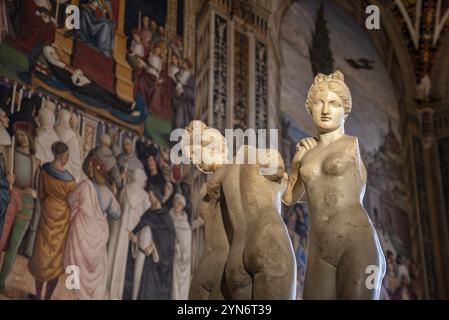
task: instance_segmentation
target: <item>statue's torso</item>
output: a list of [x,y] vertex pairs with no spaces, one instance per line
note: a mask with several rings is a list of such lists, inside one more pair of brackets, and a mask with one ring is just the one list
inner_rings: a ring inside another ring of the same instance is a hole
[[315,215],[323,217],[332,215],[353,206],[361,205],[366,183],[366,179],[363,173],[364,171],[363,163],[359,160],[357,144],[355,138],[345,136],[331,144],[324,146],[318,145],[304,156],[300,171],[300,175],[305,187],[309,209],[315,211]]
[[300,171],[300,175],[305,187],[310,215],[309,244],[309,250],[311,254],[317,253],[332,265],[336,265],[345,248],[353,242],[365,239],[371,241],[374,234],[369,218],[364,209],[362,203],[363,196],[366,184],[366,171],[360,159],[356,137],[344,136],[331,144],[323,146],[319,144],[304,156]]

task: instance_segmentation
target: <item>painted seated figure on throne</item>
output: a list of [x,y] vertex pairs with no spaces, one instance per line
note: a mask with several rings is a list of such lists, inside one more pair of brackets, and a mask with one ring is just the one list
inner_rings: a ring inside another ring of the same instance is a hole
[[114,45],[114,32],[115,28],[113,20],[112,7],[109,0],[89,0],[80,6],[80,29],[74,30],[69,34],[89,44],[101,52],[107,57],[111,57]]
[[[80,12],[80,29],[67,32],[63,29],[58,29],[60,25],[55,22],[59,16],[65,16],[60,6],[67,1],[59,1],[55,9],[52,1],[32,1],[33,7],[29,14],[30,20],[36,24],[45,18],[42,13],[47,13],[52,18],[51,29],[35,39],[30,40],[25,51],[28,56],[28,70],[19,74],[21,80],[27,83],[32,83],[45,89],[55,94],[63,96],[72,102],[90,108],[102,109],[107,112],[100,111],[105,115],[109,114],[114,118],[129,124],[138,126],[143,123],[147,113],[144,98],[138,93],[133,93],[133,85],[131,73],[131,67],[126,65],[126,47],[116,40],[116,26],[120,17],[124,18],[125,12],[119,10],[119,0],[80,0],[79,4]],[[123,57],[119,50],[115,46],[123,47]],[[23,45],[22,41],[18,44]]]

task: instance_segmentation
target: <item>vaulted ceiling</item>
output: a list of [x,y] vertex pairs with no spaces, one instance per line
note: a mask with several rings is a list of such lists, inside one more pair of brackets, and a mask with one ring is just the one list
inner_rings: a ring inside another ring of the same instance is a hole
[[417,97],[416,88],[426,75],[430,78],[432,95],[441,102],[449,99],[449,0],[358,0],[354,1],[344,0],[332,0],[356,18],[363,25],[367,16],[365,12],[367,6],[374,4],[380,8],[381,18],[381,30],[375,30],[369,31],[375,45],[382,55],[401,96],[410,99]]
[[444,35],[449,24],[449,0],[384,0],[385,6],[391,10],[400,24],[404,38],[414,62],[417,79],[422,79],[426,74],[430,75],[435,62],[435,59],[442,44],[445,39]]

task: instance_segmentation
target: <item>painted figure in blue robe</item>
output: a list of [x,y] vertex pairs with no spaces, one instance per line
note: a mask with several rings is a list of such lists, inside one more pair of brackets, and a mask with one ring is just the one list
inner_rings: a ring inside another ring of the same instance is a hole
[[74,30],[73,35],[77,38],[91,45],[101,52],[107,57],[111,57],[114,44],[114,31],[115,27],[113,21],[111,3],[107,0],[89,0],[80,6],[80,29]]
[[6,147],[11,146],[11,139],[6,129],[7,129],[9,122],[8,118],[6,114],[3,110],[0,110],[0,238],[2,233],[4,223],[6,215],[6,211],[10,200],[10,184],[14,184],[12,176],[8,176],[9,172],[7,162],[9,156],[6,151]]

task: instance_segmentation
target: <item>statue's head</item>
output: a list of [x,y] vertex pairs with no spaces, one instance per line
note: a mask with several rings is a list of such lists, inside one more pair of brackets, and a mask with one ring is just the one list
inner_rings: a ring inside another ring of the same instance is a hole
[[215,171],[217,169],[226,162],[227,150],[225,137],[216,129],[208,127],[207,125],[200,121],[194,119],[185,129],[185,133],[182,139],[182,148],[184,155],[188,158],[202,171],[206,173]]
[[344,75],[338,70],[329,75],[318,73],[315,77],[314,81],[308,93],[306,104],[306,108],[313,120],[320,134],[333,131],[344,126],[344,122],[351,111],[352,105],[352,100],[349,88],[344,81]]

